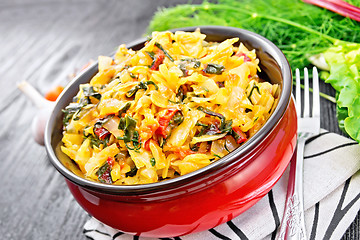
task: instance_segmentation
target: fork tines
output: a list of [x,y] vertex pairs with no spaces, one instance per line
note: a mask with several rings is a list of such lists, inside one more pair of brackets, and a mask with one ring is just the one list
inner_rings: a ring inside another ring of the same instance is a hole
[[[302,117],[306,118],[310,117],[310,104],[309,89],[310,91],[309,82],[308,69],[304,67],[304,107],[303,116],[301,113],[301,92],[300,85],[301,87],[300,77],[300,73],[299,69],[296,69],[296,109],[299,117],[304,116]],[[320,102],[319,89],[318,72],[316,67],[313,67],[312,73],[313,79],[312,88],[313,96],[312,113],[312,117],[320,117]]]

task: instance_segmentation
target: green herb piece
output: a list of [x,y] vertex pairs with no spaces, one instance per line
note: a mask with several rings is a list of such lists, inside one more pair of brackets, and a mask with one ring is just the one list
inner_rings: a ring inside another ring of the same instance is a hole
[[221,133],[230,132],[232,131],[232,120],[226,120],[223,125],[222,124],[220,128],[221,132]]
[[137,76],[131,72],[129,72],[130,77],[136,79],[137,79]]
[[221,132],[218,126],[214,124],[210,124],[212,125],[205,125],[196,136],[197,137],[199,137],[205,135],[216,135],[221,133]]
[[159,145],[162,149],[163,148],[166,142],[167,138],[162,137],[164,136],[159,136],[158,139]]
[[138,170],[135,165],[130,171],[125,174],[126,177],[132,177],[136,175]]
[[[101,99],[101,94],[95,91],[93,86],[83,86],[82,88],[84,96],[89,99],[89,101],[90,101],[90,96],[91,97],[95,98],[99,100]],[[91,102],[88,102],[90,103],[91,103]]]
[[154,62],[155,59],[155,53],[154,52],[146,51],[145,51],[148,55]]
[[251,101],[251,97],[253,93],[253,92],[255,88],[260,95],[260,90],[258,86],[255,84],[254,83],[248,97],[249,101],[253,104],[252,99]]
[[125,118],[120,118],[119,125],[118,124],[118,129],[123,130],[125,129],[126,122],[126,118],[124,117]]
[[159,48],[160,50],[164,52],[165,56],[172,62],[174,62],[174,60],[169,54],[161,45],[160,43],[156,42],[155,41],[155,46]]
[[138,90],[142,89],[147,90],[149,85],[153,85],[155,88],[155,90],[158,90],[158,86],[152,81],[147,81],[143,82],[138,82],[140,83],[131,89],[126,93],[126,97],[130,97],[129,98],[135,95]]
[[[80,120],[77,116],[83,108],[87,105],[92,103],[91,101],[91,97],[100,100],[101,98],[101,94],[97,93],[92,86],[83,86],[82,88],[84,96],[84,98],[81,98],[78,103],[75,102],[71,103],[61,111],[64,113],[63,121],[63,125],[66,126],[68,125],[71,119],[76,120]],[[79,98],[75,97],[74,96],[73,101],[77,101],[78,99]]]
[[98,172],[97,170],[96,175],[100,176],[100,175],[104,174],[104,173],[109,167],[109,165],[107,161],[98,169]]
[[155,166],[156,162],[155,158],[151,158],[150,161],[151,165],[154,166]]
[[205,135],[210,128],[210,126],[203,124],[198,126],[202,126],[202,127],[199,132],[199,133],[196,134],[195,137],[199,137]]
[[184,102],[183,101],[186,97],[186,86],[182,85],[181,85],[178,90],[176,96],[178,99],[179,97],[180,102]]
[[132,140],[134,148],[137,150],[140,149],[141,145],[141,144],[138,131],[134,131],[133,134]]
[[181,111],[177,111],[170,121],[169,125],[173,125],[176,126],[180,125],[184,120],[184,118]]
[[225,67],[224,66],[219,64],[209,63],[204,70],[204,72],[208,74],[212,74],[221,75],[222,73],[225,69]]
[[253,92],[255,88],[260,95],[260,90],[258,86],[255,84],[254,83],[248,97],[250,99],[253,93]]
[[228,148],[225,140],[224,146],[225,150],[229,153],[231,152]]
[[[218,130],[221,132],[217,133],[218,134],[222,133],[229,132],[233,129],[231,128],[232,124],[232,120],[226,120],[224,116],[222,114],[214,112],[208,109],[201,106],[200,105],[197,109],[207,114],[212,116],[220,118],[221,124]],[[205,134],[211,135],[215,134],[214,131],[209,131],[213,134],[209,134],[207,133]],[[211,130],[211,125],[210,128]]]
[[127,112],[127,111],[131,106],[131,102],[128,102],[119,110],[118,115],[121,117],[122,114]]
[[201,62],[195,59],[194,58],[192,62],[194,63],[193,67],[196,69],[200,67],[201,66]]
[[191,68],[197,69],[198,68],[201,66],[201,62],[198,60],[194,58],[190,58],[188,59],[181,59],[181,61],[178,65],[178,67],[183,73],[183,77],[189,76],[188,75],[188,67]]
[[102,143],[103,146],[107,146],[109,141],[109,138],[106,138],[102,140],[90,134],[90,135],[85,138],[90,138],[90,147],[93,148],[95,146],[99,148]]
[[111,170],[111,166],[109,165],[107,161],[97,170],[96,175],[98,176],[98,180],[103,183],[107,183],[110,184],[112,183],[112,179],[110,174]]
[[197,109],[207,114],[212,116],[217,117],[220,119],[222,127],[224,125],[225,125],[226,118],[225,120],[225,118],[222,114],[214,112],[208,109],[201,106],[200,105]]
[[[139,150],[141,146],[139,138],[139,133],[135,130],[137,121],[131,117],[130,116],[126,116],[126,117],[120,119],[120,120],[118,128],[124,131],[124,135],[125,136],[116,138],[119,140],[123,140],[126,146],[129,150]],[[134,147],[129,146],[128,144],[131,143],[131,141]]]
[[199,149],[199,144],[192,144],[194,145],[189,144],[190,151],[191,150],[195,152],[197,152]]
[[201,106],[200,105],[197,109],[209,115],[217,117],[222,121],[220,122],[224,122],[225,121],[225,117],[222,114],[214,112],[208,109]]
[[63,114],[64,112],[63,122],[64,126],[66,126],[68,125],[70,120],[72,119],[76,121],[77,120],[79,120],[79,116],[78,116],[82,109],[89,103],[88,99],[82,97],[78,103],[71,103],[62,110]]
[[152,81],[147,81],[143,83],[145,84],[144,85],[148,87],[149,85],[153,85],[155,88],[155,90],[158,90],[158,86]]
[[130,97],[129,98],[135,95],[136,93],[140,88],[139,89],[136,85],[135,87],[131,89],[126,93],[126,97]]
[[185,67],[187,66],[186,63],[182,62],[178,64],[178,68],[182,71],[183,74],[182,77],[187,77],[188,75],[188,69]]
[[197,121],[196,126],[208,127],[209,126],[200,122],[198,122]]
[[113,117],[114,116],[110,116],[100,119],[98,119],[94,125],[94,128],[99,128],[101,127]]
[[124,131],[128,131],[131,132],[135,131],[135,129],[137,121],[131,117],[130,116],[126,116],[126,117],[120,119],[120,122],[118,128]]
[[61,111],[64,113],[63,121],[63,125],[66,126],[70,123],[69,122],[77,112],[78,113],[82,108],[84,106],[78,103],[70,103],[66,108]]

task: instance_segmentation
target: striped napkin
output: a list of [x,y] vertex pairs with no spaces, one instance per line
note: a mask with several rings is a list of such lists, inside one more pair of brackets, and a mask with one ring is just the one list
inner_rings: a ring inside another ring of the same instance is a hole
[[[360,208],[360,145],[350,139],[323,130],[321,134],[308,140],[305,150],[304,171],[304,202],[307,239],[340,239],[355,218]],[[228,222],[207,231],[174,238],[164,238],[177,240],[218,239],[275,239],[276,231],[280,224],[284,209],[288,176],[288,168],[283,176],[270,192],[251,208],[236,218]],[[88,238],[96,240],[151,239],[142,237],[128,235],[103,224],[91,217],[84,226],[84,233]]]

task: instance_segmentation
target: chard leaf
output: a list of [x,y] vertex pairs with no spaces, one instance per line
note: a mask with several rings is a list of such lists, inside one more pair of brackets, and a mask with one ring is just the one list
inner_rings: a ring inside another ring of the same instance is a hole
[[155,90],[158,90],[158,86],[152,81],[146,81],[144,82],[139,82],[139,84],[134,87],[127,92],[126,95],[127,97],[131,97],[135,95],[138,90],[142,89],[147,90],[149,85],[153,85],[155,88]]
[[82,109],[87,103],[81,102],[77,103],[71,103],[61,111],[64,113],[63,122],[64,126],[70,125],[69,124],[70,120],[79,113]]
[[[140,142],[139,133],[135,130],[137,121],[131,117],[130,116],[126,116],[126,117],[120,119],[120,120],[118,128],[124,131],[124,135],[125,136],[116,138],[119,140],[123,140],[126,146],[129,150],[136,150],[140,149],[141,145]],[[130,143],[132,142],[134,147],[129,146],[128,143]]]
[[138,170],[135,165],[130,171],[125,174],[127,178],[128,177],[132,177],[136,175]]
[[101,99],[101,94],[95,91],[93,86],[83,86],[82,89],[85,97],[90,98],[88,97],[93,97],[99,100]]
[[126,112],[131,106],[131,102],[127,102],[119,111],[118,114],[121,118],[121,116],[124,112],[125,114]]
[[204,70],[205,73],[212,74],[221,75],[222,73],[225,69],[225,67],[224,66],[219,64],[209,63]]

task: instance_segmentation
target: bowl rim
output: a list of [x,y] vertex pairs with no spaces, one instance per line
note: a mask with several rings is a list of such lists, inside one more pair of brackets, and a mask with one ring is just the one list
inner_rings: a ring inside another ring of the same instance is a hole
[[[133,185],[113,185],[97,182],[83,178],[77,175],[63,165],[56,155],[51,143],[52,139],[52,134],[56,118],[56,111],[62,109],[57,109],[60,101],[70,88],[78,87],[77,82],[90,70],[97,67],[97,61],[75,77],[65,88],[59,97],[48,121],[47,121],[44,138],[45,142],[45,147],[51,163],[63,176],[75,184],[88,189],[102,192],[112,194],[137,195],[143,193],[150,193],[155,191],[168,190],[177,186],[182,186],[196,179],[201,178],[210,173],[216,171],[221,170],[223,166],[228,165],[242,158],[258,145],[272,130],[276,126],[283,116],[289,104],[292,90],[292,74],[290,66],[285,56],[282,52],[276,45],[266,38],[256,33],[243,29],[232,27],[205,25],[207,26],[186,27],[167,30],[171,32],[180,31],[191,32],[199,28],[202,33],[210,32],[214,35],[227,36],[231,37],[231,33],[236,33],[248,35],[252,38],[257,39],[261,41],[261,46],[268,45],[272,51],[270,55],[276,62],[281,71],[283,81],[281,94],[276,108],[269,119],[265,123],[257,133],[241,146],[220,159],[208,165],[193,172],[171,179],[154,183]],[[125,45],[130,48],[145,42],[148,38],[140,38]]]

